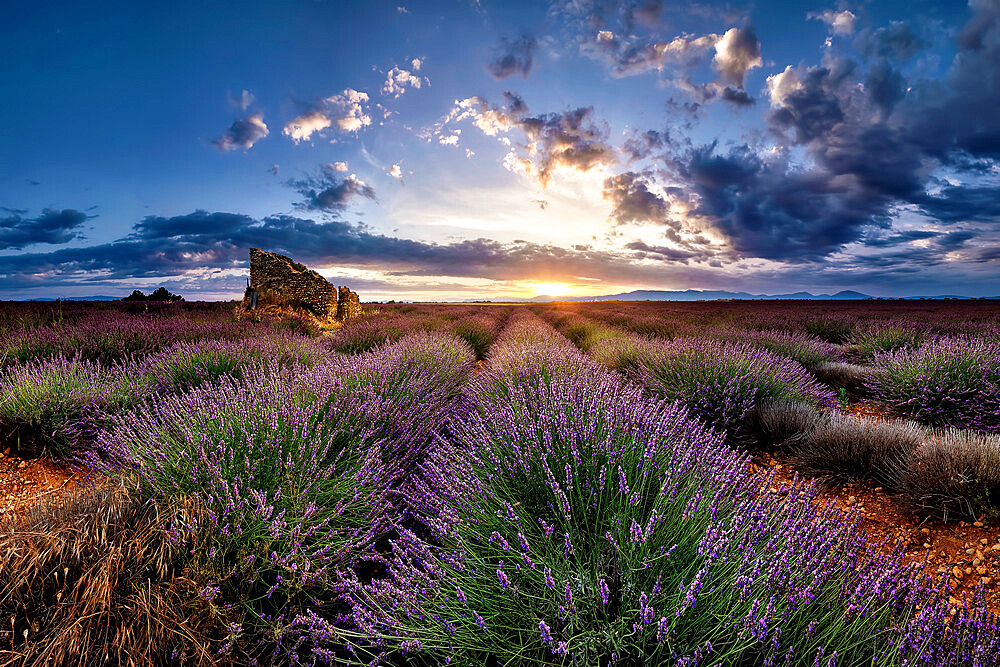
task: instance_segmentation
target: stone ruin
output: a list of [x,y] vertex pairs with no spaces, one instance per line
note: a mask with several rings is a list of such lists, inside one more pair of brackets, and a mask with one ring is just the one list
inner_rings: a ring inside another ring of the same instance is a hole
[[285,256],[255,248],[250,248],[250,277],[244,302],[245,307],[251,310],[266,304],[284,305],[304,309],[319,320],[344,322],[361,314],[362,310],[358,295],[346,287],[337,288],[315,271]]

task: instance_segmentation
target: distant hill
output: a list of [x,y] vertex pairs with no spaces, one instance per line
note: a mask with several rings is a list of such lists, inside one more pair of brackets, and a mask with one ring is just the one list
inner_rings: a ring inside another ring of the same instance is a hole
[[60,300],[65,301],[114,301],[119,300],[123,297],[116,296],[97,295],[93,296],[63,297],[62,298],[48,297],[43,297],[30,299],[26,299],[26,301],[46,302],[51,302]]
[[[612,300],[629,301],[658,301],[662,300],[673,301],[725,300],[737,299],[742,300],[862,300],[880,298],[850,290],[845,290],[832,294],[814,294],[804,291],[792,293],[771,295],[717,290],[698,290],[691,289],[680,291],[658,290],[638,290],[617,294],[577,297],[558,297],[540,296],[529,298],[494,299],[498,301],[505,300],[516,302],[543,302],[564,301],[575,302]],[[921,296],[899,297],[906,299],[959,299],[974,298],[955,295],[938,295],[936,296]]]

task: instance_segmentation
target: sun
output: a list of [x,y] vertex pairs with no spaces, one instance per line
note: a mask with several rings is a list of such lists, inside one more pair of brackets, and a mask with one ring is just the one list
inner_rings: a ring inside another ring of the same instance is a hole
[[566,295],[572,288],[571,284],[563,283],[553,283],[540,283],[534,286],[535,294],[556,297]]

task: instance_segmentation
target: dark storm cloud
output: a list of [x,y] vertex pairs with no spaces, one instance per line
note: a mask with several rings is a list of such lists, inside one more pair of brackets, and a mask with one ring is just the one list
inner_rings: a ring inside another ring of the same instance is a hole
[[736,89],[730,86],[726,86],[721,92],[720,99],[736,107],[743,108],[753,106],[757,101],[745,92],[747,91]]
[[493,59],[487,64],[487,68],[493,77],[499,80],[508,78],[517,75],[527,78],[532,68],[534,55],[537,46],[537,42],[534,36],[524,33],[514,40],[503,39],[501,45],[494,54]]
[[267,125],[263,122],[263,114],[258,113],[250,115],[246,118],[236,120],[222,136],[214,140],[213,144],[221,151],[231,151],[240,149],[248,150],[258,141],[268,136],[269,132]]
[[[917,47],[907,28],[898,24],[868,36],[879,44],[872,53],[880,58],[865,72],[853,61],[829,55],[823,65],[783,74],[770,89],[772,109],[765,119],[779,149],[765,156],[745,146],[718,153],[714,144],[672,154],[666,163],[672,177],[695,197],[694,213],[724,235],[741,257],[759,257],[789,262],[819,261],[853,241],[886,248],[920,237],[872,235],[871,230],[888,230],[899,206],[911,206],[939,223],[1000,221],[1000,187],[993,185],[949,185],[929,195],[934,169],[943,166],[988,177],[1000,156],[1000,13],[980,2],[949,71],[941,80],[908,80],[889,64],[889,58],[903,59]],[[931,261],[931,256],[962,246],[985,232],[961,231],[923,249],[908,249],[898,256],[863,262]],[[785,157],[793,146],[803,148],[807,161],[793,164]]]
[[967,241],[977,238],[978,234],[975,230],[963,230],[946,233],[936,241],[937,245],[946,251],[954,250],[964,246]]
[[83,237],[79,229],[89,217],[86,213],[73,209],[45,209],[39,216],[32,218],[22,217],[26,210],[3,208],[13,214],[0,219],[0,250],[17,250],[33,244],[62,244]]
[[941,236],[940,232],[929,230],[911,230],[879,238],[868,238],[864,239],[863,244],[868,247],[877,247],[882,248],[895,246],[917,240],[922,240]]
[[53,252],[0,256],[0,275],[6,288],[48,285],[55,281],[80,280],[100,281],[177,275],[190,271],[209,271],[245,266],[249,247],[263,247],[292,256],[308,264],[366,264],[408,275],[476,276],[500,279],[520,279],[538,273],[557,273],[564,278],[580,275],[620,276],[630,270],[620,254],[520,242],[506,244],[483,238],[448,244],[427,243],[371,233],[362,227],[337,220],[322,222],[291,216],[273,216],[258,220],[241,214],[196,211],[186,215],[170,217],[149,216],[134,226],[132,235],[118,241],[92,247],[57,250]]
[[352,174],[344,178],[337,177],[331,168],[323,168],[317,175],[301,179],[292,179],[285,183],[303,196],[304,200],[295,204],[296,208],[303,210],[319,211],[331,215],[338,215],[345,211],[350,201],[358,196],[375,200],[375,190]]
[[657,194],[649,190],[649,182],[644,175],[634,172],[625,172],[605,179],[603,186],[603,198],[611,202],[612,208],[610,219],[619,224],[634,222],[665,223],[669,204]]
[[689,259],[696,256],[696,253],[686,250],[679,249],[667,246],[651,246],[641,241],[634,241],[626,244],[625,248],[639,252],[639,258],[646,258],[651,257],[672,262],[678,262],[686,264]]
[[879,28],[873,31],[866,31],[860,34],[857,40],[857,48],[864,54],[869,57],[887,58],[898,61],[909,60],[927,46],[925,40],[917,34],[908,22],[900,21],[892,21],[889,26]]
[[1000,222],[1000,186],[949,186],[942,189],[939,194],[920,197],[916,202],[924,214],[946,223],[963,222]]
[[765,162],[746,146],[733,148],[725,154],[717,154],[715,143],[692,151],[675,168],[698,200],[693,215],[703,216],[728,238],[734,250],[741,255],[794,262],[820,259],[846,244],[859,239],[868,225],[879,217],[886,224],[887,198],[871,194],[849,183],[839,183],[820,171],[791,170],[784,161]]

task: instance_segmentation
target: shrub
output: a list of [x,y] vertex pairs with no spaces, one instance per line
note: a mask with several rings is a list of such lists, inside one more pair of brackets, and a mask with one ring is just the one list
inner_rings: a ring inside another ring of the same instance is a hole
[[75,490],[56,500],[43,500],[29,507],[26,515],[5,519],[0,539],[0,612],[11,621],[0,629],[0,642],[10,649],[4,664],[38,665],[43,664],[212,664],[226,634],[197,597],[195,582],[187,578],[185,564],[188,551],[196,545],[189,541],[175,541],[162,527],[173,520],[196,522],[201,513],[196,504],[182,498],[168,505],[158,505],[126,484]]
[[242,380],[224,376],[217,384],[182,395],[169,395],[118,418],[114,428],[103,434],[104,448],[116,455],[119,474],[137,474],[143,490],[160,502],[169,503],[188,496],[205,509],[205,516],[197,520],[178,520],[172,528],[180,540],[200,540],[201,548],[192,555],[191,567],[206,584],[203,595],[217,610],[236,605],[230,615],[235,629],[250,643],[278,640],[273,633],[305,609],[333,605],[339,568],[367,550],[385,517],[377,489],[382,467],[375,451],[375,426],[366,418],[361,401],[349,395],[323,397],[307,391],[290,375],[259,367],[247,370]]
[[843,389],[854,395],[859,395],[864,393],[874,371],[869,367],[839,362],[820,363],[811,369],[818,381],[838,389]]
[[142,370],[150,375],[152,383],[162,391],[185,390],[199,386],[206,382],[213,382],[226,375],[239,377],[246,368],[254,364],[267,363],[277,368],[296,366],[313,367],[328,361],[330,354],[323,345],[311,338],[302,336],[275,333],[260,338],[240,340],[212,340],[177,343],[169,349],[153,356],[142,365]]
[[881,324],[857,330],[851,335],[850,342],[851,355],[860,360],[868,360],[878,353],[895,351],[905,348],[916,348],[925,340],[926,336],[924,332],[912,327],[908,327],[895,324]]
[[952,429],[947,429],[935,433],[923,443],[905,471],[900,490],[904,498],[918,510],[946,520],[953,516],[974,520],[986,513],[996,515],[1000,504],[1000,437]]
[[830,343],[839,344],[847,342],[855,330],[857,325],[855,321],[846,317],[825,316],[803,322],[803,328],[807,333]]
[[832,481],[840,482],[870,481],[892,490],[900,488],[902,476],[914,452],[924,438],[924,430],[911,422],[888,422],[866,417],[854,417],[831,412],[818,424],[792,440],[793,463],[798,470]]
[[684,403],[692,413],[727,435],[727,440],[734,445],[746,435],[745,420],[754,410],[774,401],[797,401],[817,405],[832,404],[835,399],[829,390],[821,386],[796,362],[745,343],[726,343],[717,341],[690,339],[676,339],[669,343],[646,345],[636,370],[629,374],[659,396]]
[[824,420],[823,414],[811,406],[800,402],[778,401],[760,407],[749,415],[749,428],[759,445],[782,447],[792,442],[804,433],[813,429]]
[[501,321],[497,317],[484,314],[478,314],[461,318],[452,323],[448,328],[450,332],[463,339],[472,349],[478,359],[483,359],[496,338],[500,329]]
[[[836,510],[816,508],[810,487],[798,484],[779,496],[760,492],[773,478],[747,474],[738,455],[720,446],[718,437],[686,417],[683,407],[647,400],[639,389],[579,359],[574,372],[565,345],[538,347],[522,369],[499,367],[497,358],[518,365],[518,357],[504,353],[506,338],[485,372],[471,382],[476,410],[453,423],[454,443],[444,443],[424,469],[427,491],[426,520],[436,535],[429,543],[404,530],[393,544],[390,577],[356,588],[354,619],[360,631],[371,635],[371,651],[387,659],[474,664],[696,664],[703,659],[718,664],[812,663],[838,652],[857,663],[889,664],[945,643],[947,605],[924,589],[915,564],[903,565],[900,554],[866,554],[863,535],[836,520]],[[337,642],[329,624],[315,614],[308,625],[317,641]],[[535,384],[508,384],[540,365],[553,371]],[[918,603],[922,603],[920,626],[908,621]],[[538,360],[549,353],[565,361],[550,366]],[[982,638],[995,647],[997,639],[985,631]]]
[[795,360],[806,368],[811,370],[820,365],[839,358],[839,353],[836,347],[832,344],[811,336],[801,333],[791,333],[778,330],[757,330],[749,331],[743,330],[726,335],[724,338],[738,342],[742,341],[755,346]]
[[35,454],[46,451],[56,458],[82,460],[91,455],[94,439],[113,414],[138,400],[147,390],[138,374],[129,366],[121,364],[109,367],[95,362],[58,357],[10,367],[0,375],[0,424],[6,429],[12,429],[22,451]]
[[869,386],[874,397],[889,404],[898,412],[933,426],[946,426],[1000,433],[1000,344],[965,338],[941,338],[929,341],[917,349],[876,354],[874,364],[881,371],[870,379]]

